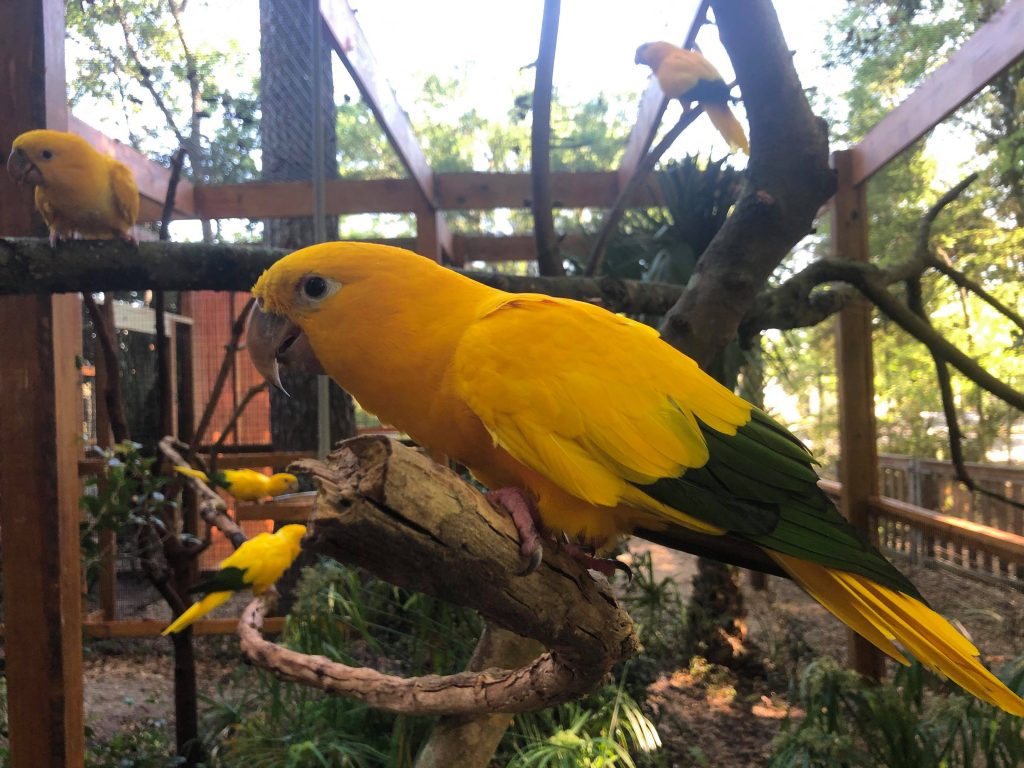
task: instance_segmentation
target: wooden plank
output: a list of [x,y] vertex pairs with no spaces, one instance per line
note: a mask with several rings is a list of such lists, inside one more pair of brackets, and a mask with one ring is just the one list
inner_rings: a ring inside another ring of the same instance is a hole
[[[498,236],[454,235],[453,245],[456,256],[456,264],[463,265],[476,262],[493,263],[497,262],[536,261],[535,239],[532,234]],[[563,249],[576,251],[581,254],[585,252],[586,240],[580,235],[569,235],[562,238],[561,245]]]
[[[315,458],[315,451],[260,451],[258,452],[232,453],[218,454],[218,465],[224,468],[260,468],[264,467],[279,468],[287,467],[292,462],[308,458]],[[201,454],[204,460],[209,462],[210,458],[209,454]]]
[[[82,624],[85,635],[91,638],[127,638],[158,637],[169,622],[157,620],[119,620],[117,621],[92,621]],[[202,619],[192,625],[193,635],[197,636],[234,634],[238,625],[238,620],[233,618],[216,618],[214,619]],[[263,630],[265,634],[279,634],[283,629],[285,617],[267,617]]]
[[[874,406],[871,305],[864,297],[857,297],[840,312],[836,326],[838,401],[840,424],[840,480],[847,491],[841,499],[840,508],[851,524],[872,541],[878,539],[870,524],[870,498],[878,494],[877,457]],[[834,257],[855,261],[868,260],[866,203],[864,187],[852,185],[852,152],[834,152],[832,157],[837,173],[837,189],[832,208],[832,253]],[[849,635],[849,661],[856,671],[872,679],[880,679],[884,673],[884,662],[881,652],[859,635],[851,631]]]
[[[81,593],[77,466],[82,408],[76,357],[81,355],[81,311],[78,296],[29,295],[0,299],[0,327],[10,331],[0,335],[0,389],[5,395],[0,421],[0,518],[5,618],[15,629],[5,641],[10,760],[11,768],[80,768],[84,761],[84,736],[81,635]],[[64,0],[25,0],[0,4],[0,152],[6,154],[14,138],[24,131],[42,127],[67,130],[64,58]],[[45,234],[28,190],[0,181],[0,235]]]
[[315,494],[293,496],[292,498],[279,499],[261,503],[239,503],[234,506],[235,517],[237,521],[271,520],[278,522],[293,522],[304,523],[310,518]]
[[854,155],[852,174],[853,184],[861,184],[976,94],[989,82],[1024,56],[1024,0],[1010,0],[958,50],[920,85],[905,101],[884,116],[853,149]]
[[[652,145],[668,103],[668,102],[652,73],[648,85],[639,102],[637,119],[627,140],[627,145],[617,172],[617,189],[626,189],[636,172],[641,161]],[[697,35],[707,15],[710,0],[700,0],[695,8],[693,17],[682,46],[684,48],[693,48]]]
[[[140,221],[160,220],[170,178],[170,170],[131,147],[110,137],[71,114],[68,119],[68,130],[82,137],[99,150],[115,158],[129,167],[135,177],[141,197],[150,204],[146,206],[146,218],[140,213]],[[175,216],[190,218],[195,216],[194,189],[190,182],[182,178],[178,185],[175,200]]]
[[[203,218],[245,218],[254,219],[308,217],[313,204],[312,182],[251,182],[247,183],[203,186],[195,189],[196,216]],[[414,211],[422,202],[414,182],[409,179],[335,180],[328,179],[325,184],[325,212],[330,215],[344,215],[362,213],[402,213]]]
[[433,173],[423,153],[407,115],[399,104],[393,90],[384,77],[352,9],[345,0],[320,0],[319,7],[332,44],[388,138],[391,145],[415,182],[428,205],[435,207]]
[[[312,202],[312,184],[308,182],[250,182],[239,184],[201,186],[194,189],[195,211],[191,216],[208,219],[225,218],[261,219],[307,216]],[[531,206],[530,175],[522,173],[461,172],[435,175],[437,208],[441,210],[491,210],[497,208],[525,209]],[[371,180],[328,180],[325,185],[326,212],[330,215],[346,215],[364,213],[412,213],[422,209],[423,205],[414,182],[409,179],[375,179]],[[553,203],[556,208],[608,207],[614,202],[617,190],[616,174],[607,170],[573,173],[554,173],[551,177]],[[641,188],[630,202],[631,207],[647,207],[663,203],[656,190]],[[151,218],[141,220],[155,220],[160,215],[156,211]]]
[[415,214],[417,230],[415,251],[439,263],[454,259],[452,235],[445,221],[444,214],[440,211],[423,206]]

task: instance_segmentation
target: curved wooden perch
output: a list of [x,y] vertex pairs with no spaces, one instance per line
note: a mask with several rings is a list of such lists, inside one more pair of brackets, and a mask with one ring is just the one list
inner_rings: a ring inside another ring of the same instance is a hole
[[311,474],[320,489],[305,547],[349,564],[360,566],[388,581],[478,611],[489,623],[541,642],[549,651],[521,668],[403,679],[293,651],[264,640],[260,634],[264,608],[259,599],[247,606],[238,629],[243,653],[255,664],[275,672],[278,676],[354,698],[387,711],[420,714],[461,714],[526,711],[547,707],[579,696],[593,689],[616,663],[634,654],[639,646],[630,618],[616,603],[607,584],[596,581],[580,564],[550,546],[539,569],[522,577],[517,534],[507,516],[493,509],[481,494],[450,471],[412,449],[377,435],[346,440],[325,462],[301,461],[294,467]]

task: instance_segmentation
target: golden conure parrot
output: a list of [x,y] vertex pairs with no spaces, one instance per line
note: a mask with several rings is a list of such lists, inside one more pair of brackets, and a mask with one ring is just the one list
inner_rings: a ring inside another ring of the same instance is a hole
[[162,635],[180,632],[229,599],[235,592],[250,588],[255,595],[261,595],[277,581],[300,553],[302,539],[306,532],[305,525],[289,524],[272,533],[264,532],[244,542],[228,557],[220,563],[220,569],[212,578],[193,587],[190,591],[206,593],[202,599],[191,606],[162,631]]
[[704,110],[718,131],[733,149],[739,149],[749,155],[749,145],[743,128],[728,106],[730,96],[728,86],[714,66],[699,52],[681,48],[664,41],[644,43],[636,49],[635,63],[649,66],[654,74],[663,93],[670,99],[679,99],[685,105],[696,100]]
[[255,365],[272,381],[279,382],[278,364],[306,342],[324,370],[365,407],[434,452],[461,462],[490,489],[524,489],[547,530],[602,543],[641,528],[669,541],[681,529],[736,542],[769,558],[836,616],[897,661],[907,663],[901,648],[980,698],[1023,716],[1024,704],[977,660],[978,649],[926,603],[913,584],[850,526],[818,486],[811,455],[785,428],[702,372],[694,361],[664,342],[654,329],[589,304],[534,294],[511,294],[488,287],[408,251],[375,244],[327,243],[296,251],[269,267],[252,291],[258,301],[249,325],[248,347]]
[[233,497],[241,501],[254,501],[287,493],[297,489],[298,481],[295,475],[288,473],[277,473],[269,476],[251,469],[235,469],[217,470],[209,478],[205,472],[184,466],[174,466],[175,472],[196,478],[215,487],[223,488]]
[[75,134],[51,130],[32,130],[19,135],[14,141],[7,163],[8,172],[16,182],[35,186],[34,197],[36,207],[50,230],[50,243],[53,247],[59,238],[69,239],[77,233],[84,238],[108,239],[119,237],[134,242],[131,230],[138,216],[140,203],[137,185],[130,169],[120,162],[94,149],[86,140]]

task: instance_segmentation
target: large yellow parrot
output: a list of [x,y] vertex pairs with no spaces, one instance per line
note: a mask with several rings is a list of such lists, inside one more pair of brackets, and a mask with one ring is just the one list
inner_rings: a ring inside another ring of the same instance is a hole
[[278,473],[267,475],[252,469],[232,469],[218,470],[209,477],[205,472],[184,466],[174,466],[175,471],[181,474],[197,478],[214,487],[221,487],[238,500],[247,501],[254,501],[294,491],[298,488],[298,480],[295,475],[288,473]]
[[249,327],[248,348],[255,364],[270,380],[279,382],[278,366],[305,345],[326,372],[368,409],[433,451],[460,461],[491,489],[520,488],[534,503],[544,528],[601,544],[636,529],[656,532],[663,540],[682,528],[732,540],[767,556],[831,612],[894,659],[906,664],[901,648],[982,699],[1024,716],[1024,703],[978,662],[978,649],[924,602],[916,587],[850,526],[818,487],[812,457],[798,440],[770,417],[713,380],[648,327],[589,304],[532,294],[511,294],[487,287],[405,250],[373,244],[327,243],[291,253],[266,270],[252,291],[258,302]]
[[670,99],[679,99],[686,105],[696,100],[707,114],[718,131],[733,149],[739,149],[749,155],[749,145],[743,128],[728,106],[730,96],[728,87],[715,67],[699,52],[680,48],[668,42],[659,41],[642,44],[636,51],[635,63],[648,65],[654,74],[663,93]]
[[284,573],[300,553],[302,539],[306,532],[305,525],[289,524],[272,533],[264,532],[242,543],[231,555],[221,562],[220,569],[212,578],[193,587],[191,592],[204,592],[205,596],[186,610],[160,634],[164,635],[180,632],[229,599],[235,592],[250,588],[255,595],[260,595],[272,586]]
[[140,203],[137,185],[130,169],[118,161],[94,149],[86,140],[75,134],[51,130],[32,130],[19,135],[14,141],[7,163],[8,172],[15,181],[35,186],[35,204],[50,230],[50,243],[53,247],[59,238],[71,238],[77,233],[85,238],[109,239],[118,236],[134,243],[131,229],[138,216]]

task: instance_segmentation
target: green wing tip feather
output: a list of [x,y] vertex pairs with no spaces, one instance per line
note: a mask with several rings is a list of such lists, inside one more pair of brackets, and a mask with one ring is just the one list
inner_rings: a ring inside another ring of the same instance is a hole
[[195,585],[189,589],[190,594],[201,593],[206,594],[221,591],[238,591],[246,589],[251,586],[245,579],[245,570],[235,567],[227,567],[219,570],[209,579]]

